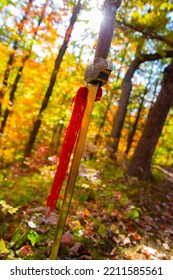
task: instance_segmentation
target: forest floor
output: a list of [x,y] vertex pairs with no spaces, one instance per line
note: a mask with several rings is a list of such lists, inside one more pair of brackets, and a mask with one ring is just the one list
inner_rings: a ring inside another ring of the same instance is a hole
[[[82,161],[68,218],[62,239],[58,259],[92,259],[99,260],[103,259],[112,260],[116,259],[129,260],[169,260],[173,258],[173,168],[169,167],[158,167],[153,170],[155,179],[151,181],[141,181],[136,178],[131,178],[125,175],[124,168],[111,161],[104,162],[100,161],[89,160],[87,161]],[[48,217],[45,216],[47,210],[45,206],[47,198],[53,178],[56,164],[48,164],[40,165],[38,169],[30,168],[22,168],[18,165],[12,166],[7,169],[2,170],[0,177],[1,184],[0,205],[0,259],[48,259],[55,234],[55,229],[58,219],[62,201],[62,196],[57,205],[57,209]]]

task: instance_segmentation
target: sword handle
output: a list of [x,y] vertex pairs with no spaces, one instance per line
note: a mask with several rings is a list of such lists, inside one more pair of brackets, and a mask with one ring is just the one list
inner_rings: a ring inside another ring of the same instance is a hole
[[98,40],[95,53],[95,59],[99,57],[106,59],[108,54],[109,50],[113,35],[115,23],[115,18],[117,10],[119,6],[115,3],[118,1],[107,1],[108,3],[104,8],[104,12],[103,19],[101,24],[99,33]]

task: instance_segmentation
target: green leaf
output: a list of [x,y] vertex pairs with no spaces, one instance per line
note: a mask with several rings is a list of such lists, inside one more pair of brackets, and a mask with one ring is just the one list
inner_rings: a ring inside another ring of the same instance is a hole
[[28,239],[30,240],[32,246],[33,246],[37,243],[39,239],[39,234],[38,236],[37,232],[33,231],[29,231],[28,235]]
[[0,174],[0,182],[3,182],[4,178],[4,175],[2,174]]
[[28,233],[26,230],[19,238],[16,243],[16,248],[18,248],[23,244],[25,243],[28,237]]
[[130,211],[127,215],[127,217],[133,219],[137,219],[140,215],[141,214],[143,213],[141,209],[138,207],[136,207],[132,206]]
[[99,227],[98,232],[100,235],[105,235],[106,233],[106,226],[103,224],[102,223]]
[[87,195],[85,193],[81,193],[79,197],[80,202],[83,202],[87,200]]
[[21,233],[21,227],[17,228],[17,229],[14,234],[10,243],[10,247],[12,247],[16,242],[19,238],[21,234],[20,231]]

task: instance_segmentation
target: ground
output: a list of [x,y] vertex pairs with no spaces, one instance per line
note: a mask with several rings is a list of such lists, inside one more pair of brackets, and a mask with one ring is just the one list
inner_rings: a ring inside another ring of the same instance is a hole
[[[165,260],[173,259],[173,169],[169,167],[158,166],[153,168],[154,180],[146,181],[141,181],[136,178],[132,178],[127,176],[123,167],[118,165],[112,160],[104,162],[91,160],[82,161],[69,214],[63,236],[61,242],[59,253],[57,258],[62,259],[104,259],[147,260],[158,259]],[[47,210],[45,206],[56,165],[48,165],[48,164],[35,169],[23,168],[18,165],[12,166],[7,169],[2,170],[1,181],[0,210],[0,259],[49,259],[52,244],[54,239],[56,226],[60,212],[63,194],[57,204],[57,209],[48,217],[45,216]]]

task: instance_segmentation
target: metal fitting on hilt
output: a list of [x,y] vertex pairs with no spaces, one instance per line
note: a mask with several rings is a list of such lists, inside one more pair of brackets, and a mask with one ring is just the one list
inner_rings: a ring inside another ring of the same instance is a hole
[[112,63],[107,61],[106,59],[100,57],[100,58],[97,57],[94,61],[94,63],[88,66],[86,69],[84,77],[84,80],[86,83],[97,84],[99,83],[100,86],[102,86],[106,83],[113,68]]
[[106,7],[107,5],[114,4],[118,9],[120,7],[122,0],[105,0],[103,6],[104,7]]

